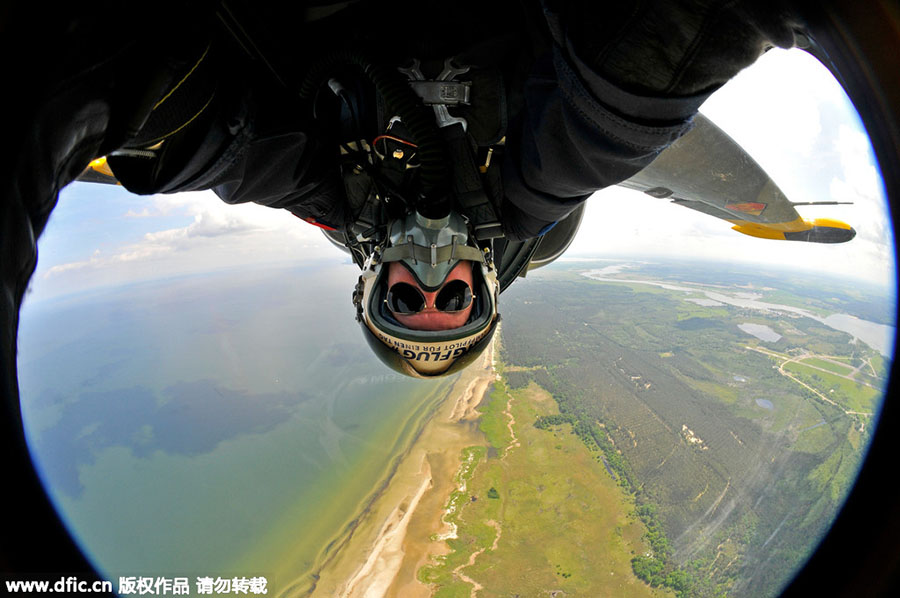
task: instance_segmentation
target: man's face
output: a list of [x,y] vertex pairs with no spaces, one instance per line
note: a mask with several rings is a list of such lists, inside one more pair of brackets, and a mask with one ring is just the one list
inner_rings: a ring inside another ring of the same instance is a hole
[[[426,307],[420,312],[408,315],[398,314],[393,314],[397,321],[408,328],[415,330],[448,330],[462,327],[468,320],[472,309],[473,301],[467,307],[457,312],[443,312],[436,309],[434,305],[437,296],[441,289],[434,292],[428,292],[423,290],[409,271],[398,262],[390,262],[388,266],[388,288],[399,282],[407,283],[418,289],[424,297]],[[460,280],[468,284],[470,289],[473,288],[472,261],[461,261],[450,272],[444,284],[454,280]]]

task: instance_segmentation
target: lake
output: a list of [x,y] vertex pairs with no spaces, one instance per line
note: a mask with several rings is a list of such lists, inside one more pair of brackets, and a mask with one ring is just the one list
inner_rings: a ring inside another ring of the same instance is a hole
[[745,323],[738,325],[738,328],[747,333],[752,335],[761,340],[767,342],[776,342],[782,338],[782,336],[774,331],[769,326],[751,323]]
[[[674,284],[666,282],[650,280],[638,280],[622,278],[611,278],[605,275],[610,272],[608,268],[585,271],[580,274],[597,281],[657,286],[664,289],[691,293],[702,292],[708,300],[721,304],[766,312],[783,312],[795,314],[815,320],[831,328],[848,334],[860,340],[886,357],[891,357],[893,353],[893,344],[896,333],[896,327],[864,320],[848,314],[836,313],[823,318],[807,310],[792,306],[770,303],[758,300],[761,295],[744,292],[727,293],[705,289],[700,286],[684,286],[689,283]],[[699,305],[712,306],[700,302],[696,297],[684,298]]]

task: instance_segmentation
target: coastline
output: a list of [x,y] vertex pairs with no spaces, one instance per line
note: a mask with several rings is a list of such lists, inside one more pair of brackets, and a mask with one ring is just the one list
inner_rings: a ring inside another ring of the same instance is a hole
[[415,511],[423,494],[432,486],[431,470],[427,460],[423,460],[421,471],[423,478],[421,485],[405,509],[403,504],[397,507],[382,528],[367,560],[346,584],[346,589],[340,596],[360,596],[364,598],[377,598],[383,596],[392,583],[398,572],[404,556],[403,543],[411,516]]
[[443,519],[444,509],[450,494],[455,488],[454,478],[460,466],[459,457],[464,448],[484,441],[476,424],[479,413],[475,409],[481,402],[485,392],[495,380],[494,357],[500,331],[480,361],[466,369],[454,383],[447,397],[425,424],[422,431],[402,457],[394,473],[357,522],[350,536],[320,569],[316,586],[309,596],[316,597],[367,598],[395,597],[424,598],[431,596],[430,588],[417,580],[416,573],[432,556],[448,552],[446,542],[434,538],[450,531]]

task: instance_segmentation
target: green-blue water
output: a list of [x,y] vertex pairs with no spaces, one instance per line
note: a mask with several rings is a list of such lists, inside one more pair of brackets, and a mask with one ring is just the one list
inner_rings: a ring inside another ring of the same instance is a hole
[[[85,551],[110,579],[133,575],[240,576],[275,575],[275,571],[307,572],[329,542],[333,541],[381,482],[427,410],[444,387],[395,375],[371,355],[354,320],[350,292],[356,273],[352,265],[339,268],[253,271],[185,278],[119,289],[24,307],[20,331],[20,378],[24,416],[32,450],[53,499]],[[277,594],[288,580],[283,574],[270,580],[269,594]]]

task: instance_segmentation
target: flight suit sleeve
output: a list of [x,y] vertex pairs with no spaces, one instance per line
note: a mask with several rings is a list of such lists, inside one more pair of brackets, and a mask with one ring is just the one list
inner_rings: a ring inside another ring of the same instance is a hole
[[336,144],[329,144],[315,134],[313,123],[292,116],[301,110],[295,106],[282,107],[277,103],[262,104],[252,101],[246,122],[242,122],[232,149],[225,152],[222,165],[214,165],[207,181],[202,184],[209,187],[226,203],[233,204],[252,202],[274,208],[282,208],[309,222],[331,228],[343,228],[347,217],[346,197],[337,166]]
[[[128,190],[139,193],[173,193],[212,189],[225,203],[236,204],[251,202],[274,208],[286,209],[304,220],[331,228],[341,228],[345,225],[346,199],[337,164],[337,145],[323,140],[323,135],[317,133],[316,124],[294,97],[262,82],[250,83],[219,90],[214,114],[198,127],[198,131],[185,130],[184,134],[166,140],[159,158],[162,167],[147,173],[137,160],[111,162],[114,171]],[[136,176],[127,177],[126,166],[138,162]]]
[[792,47],[796,25],[787,12],[764,2],[754,8],[708,0],[680,3],[650,0],[612,9],[605,3],[574,1],[544,4],[544,14],[552,40],[551,50],[536,60],[524,86],[524,108],[511,124],[508,152],[501,167],[504,184],[503,218],[506,235],[518,240],[543,234],[596,191],[629,178],[651,162],[663,150],[691,128],[691,121],[702,103],[726,81],[772,46]]
[[[229,65],[228,75],[198,86],[198,92],[181,100],[185,103],[199,104],[209,96],[203,109],[154,148],[144,145],[118,150],[108,157],[108,163],[123,186],[131,192],[143,194],[212,190],[226,203],[233,204],[252,202],[269,207],[285,209],[305,220],[331,228],[342,228],[345,223],[345,195],[339,174],[337,144],[325,140],[327,136],[298,98],[271,80],[265,73],[232,59],[228,53],[220,52],[215,59]],[[160,121],[154,129],[167,131],[180,121]],[[193,114],[194,110],[177,106],[169,112],[176,115]],[[225,67],[218,65],[213,70],[221,73]],[[152,150],[151,159],[141,156]]]

